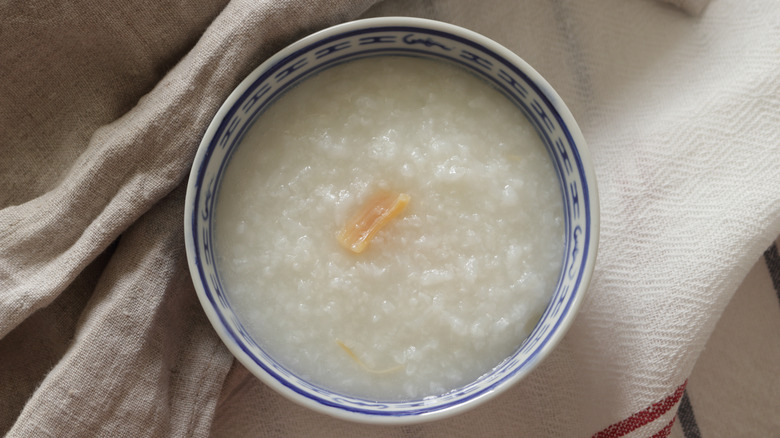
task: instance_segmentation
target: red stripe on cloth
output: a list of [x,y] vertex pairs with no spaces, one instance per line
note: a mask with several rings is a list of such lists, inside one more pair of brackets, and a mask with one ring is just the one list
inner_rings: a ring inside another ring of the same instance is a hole
[[[613,424],[594,435],[593,438],[617,438],[625,435],[657,419],[668,411],[679,402],[684,392],[687,382],[687,380],[677,388],[674,393],[644,409],[617,423]],[[671,424],[668,428],[671,429]]]
[[674,423],[677,417],[676,416],[672,418],[672,419],[666,426],[657,433],[652,436],[651,438],[668,438],[668,435],[669,436]]

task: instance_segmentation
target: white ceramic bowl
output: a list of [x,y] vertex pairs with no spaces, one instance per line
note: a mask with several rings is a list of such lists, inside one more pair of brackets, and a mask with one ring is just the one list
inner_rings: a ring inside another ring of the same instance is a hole
[[[550,85],[522,59],[492,40],[471,31],[445,23],[415,18],[388,17],[355,21],[332,27],[306,37],[285,48],[256,69],[235,89],[215,116],[201,143],[194,162],[188,185],[184,220],[186,247],[193,282],[204,309],[219,336],[239,361],[261,380],[282,394],[305,406],[344,419],[383,424],[403,424],[437,419],[460,412],[490,398],[518,382],[546,357],[563,336],[573,319],[588,285],[595,261],[599,228],[598,199],[595,178],[585,141],[572,115]],[[269,356],[244,328],[221,283],[219,269],[215,266],[213,214],[221,179],[232,150],[240,144],[244,134],[265,109],[295,84],[328,67],[358,58],[399,54],[451,61],[480,76],[498,88],[524,112],[539,133],[554,163],[559,178],[565,218],[565,248],[563,266],[556,289],[539,323],[515,353],[491,372],[472,383],[441,396],[401,402],[379,402],[335,393],[301,379]]]

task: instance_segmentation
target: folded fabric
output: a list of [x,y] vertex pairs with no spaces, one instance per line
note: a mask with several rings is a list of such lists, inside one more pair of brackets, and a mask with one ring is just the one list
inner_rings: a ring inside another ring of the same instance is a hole
[[692,15],[698,15],[702,13],[702,12],[709,2],[709,0],[661,0],[674,5],[680,8],[688,13]]
[[138,3],[77,1],[30,5],[24,1],[0,4],[0,34],[5,45],[0,51],[0,140],[5,152],[0,168],[0,353],[0,432],[13,436],[207,436],[221,386],[232,360],[200,310],[188,273],[183,246],[183,185],[201,137],[216,110],[237,83],[263,59],[296,37],[359,15],[372,1],[294,2],[186,2],[157,0]]
[[694,368],[679,406],[676,423],[670,436],[684,438],[716,436],[732,437],[747,436],[753,437],[774,436],[780,429],[780,400],[777,396],[780,391],[780,384],[774,364],[780,362],[780,339],[776,336],[780,329],[780,238],[764,252],[745,279],[724,311]]

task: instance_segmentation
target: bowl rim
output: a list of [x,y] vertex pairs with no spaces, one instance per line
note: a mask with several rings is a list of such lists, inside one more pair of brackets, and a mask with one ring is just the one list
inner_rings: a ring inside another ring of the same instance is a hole
[[[280,394],[297,403],[318,412],[342,419],[372,424],[409,424],[447,418],[473,408],[509,389],[535,369],[557,346],[573,323],[591,279],[595,265],[599,242],[600,216],[599,198],[595,172],[589,150],[582,133],[571,112],[551,85],[532,67],[516,54],[496,41],[474,31],[452,24],[435,20],[413,17],[388,16],[359,19],[335,25],[310,34],[286,46],[260,64],[237,85],[216,112],[202,138],[194,158],[185,195],[184,227],[185,247],[189,269],[193,284],[204,312],[223,343],[238,360],[257,378]],[[523,72],[555,109],[576,147],[581,165],[582,180],[589,182],[587,207],[590,214],[590,242],[587,255],[584,259],[579,289],[571,301],[568,313],[558,321],[558,328],[552,331],[543,345],[522,370],[507,377],[487,391],[477,396],[438,410],[412,415],[382,415],[359,412],[323,404],[299,393],[279,381],[257,365],[237,343],[235,337],[228,332],[206,294],[200,276],[193,236],[192,218],[195,213],[195,197],[199,188],[196,184],[201,166],[205,164],[206,152],[225,117],[250,86],[267,70],[292,54],[315,42],[333,35],[376,27],[401,27],[405,26],[421,28],[452,34],[488,48]]]

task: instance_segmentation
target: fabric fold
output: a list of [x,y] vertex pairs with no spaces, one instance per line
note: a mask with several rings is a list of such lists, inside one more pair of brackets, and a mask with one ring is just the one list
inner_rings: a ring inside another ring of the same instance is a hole
[[706,7],[710,0],[661,0],[671,4],[683,10],[689,14],[693,16],[697,16],[701,14]]
[[182,186],[133,224],[122,236],[81,315],[69,348],[33,393],[7,436],[207,436],[216,401],[232,357],[216,336],[201,309],[190,280],[181,236],[184,190]]
[[[0,366],[0,380],[17,383],[0,391],[8,407],[27,402],[9,434],[16,437],[47,433],[59,436],[206,436],[218,393],[231,360],[197,305],[183,254],[183,185],[201,137],[217,109],[237,83],[270,54],[304,34],[357,16],[374,2],[345,0],[313,3],[235,1],[226,3],[148,2],[143,5],[80,2],[30,9],[17,2],[3,5],[2,40],[16,42],[0,53],[3,72],[0,140],[8,149],[4,162],[0,224],[0,350],[23,349],[27,331],[38,331],[46,321],[33,316],[54,304],[63,292],[91,295],[88,306],[70,308],[80,320],[74,339],[63,339],[62,355],[40,383],[41,374]],[[119,244],[104,272],[87,268],[118,239]],[[76,281],[84,271],[101,277],[100,282]],[[70,292],[75,283],[88,290]]]

